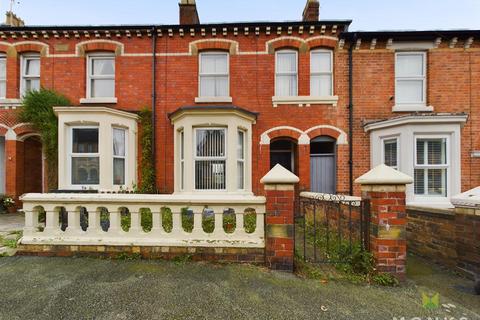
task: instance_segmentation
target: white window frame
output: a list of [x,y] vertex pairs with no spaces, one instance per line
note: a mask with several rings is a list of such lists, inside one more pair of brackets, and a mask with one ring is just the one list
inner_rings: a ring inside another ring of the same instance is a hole
[[393,168],[400,171],[401,170],[400,151],[400,140],[398,136],[390,136],[388,137],[382,137],[381,140],[382,147],[381,148],[382,153],[381,154],[382,163],[385,164],[385,143],[389,141],[395,141],[396,145],[397,153],[397,160],[396,158],[397,166],[395,167],[391,167]]
[[[193,128],[193,141],[194,139],[193,148],[193,166],[192,170],[193,174],[193,190],[201,192],[218,192],[227,191],[228,185],[228,142],[229,138],[228,133],[228,127],[212,127],[204,126],[202,127],[197,127]],[[197,178],[195,169],[197,161],[225,161],[225,188],[221,189],[197,189],[196,184]],[[197,149],[197,131],[200,130],[206,130],[204,129],[211,130],[223,130],[225,133],[225,138],[224,145],[225,155],[222,157],[201,157],[197,156],[196,147]]]
[[[112,126],[112,185],[115,186],[125,186],[127,182],[128,180],[129,182],[128,176],[128,172],[127,168],[128,162],[128,129],[122,127]],[[125,155],[123,156],[119,156],[115,155],[114,148],[114,131],[116,130],[120,130],[124,131],[125,139],[124,143]],[[115,180],[114,171],[114,160],[116,159],[123,159],[124,161],[124,183],[122,184],[116,184],[114,180]]]
[[5,74],[3,78],[1,74],[0,77],[0,83],[5,83],[5,94],[2,95],[0,92],[0,99],[6,99],[7,85],[7,58],[5,54],[0,54],[0,60],[6,61],[5,62]]
[[[279,96],[277,88],[278,82],[277,80],[278,76],[290,76],[295,75],[296,77],[296,90],[295,94],[286,97],[298,97],[298,93],[299,73],[298,56],[298,52],[297,50],[287,49],[280,49],[275,52],[275,97],[284,97],[286,96]],[[279,73],[278,70],[278,55],[283,53],[295,53],[296,63],[296,71],[294,74],[293,72],[287,73]]]
[[[97,157],[99,160],[99,182],[100,184],[101,172],[101,156],[100,147],[101,133],[100,126],[71,126],[68,128],[69,132],[68,155],[68,167],[67,165],[68,173],[68,177],[69,185],[74,189],[99,189],[99,184],[94,185],[88,184],[89,185],[77,184],[73,184],[72,178],[73,178],[72,166],[73,158],[90,158]],[[99,148],[97,153],[73,153],[73,129],[98,129],[98,146]]]
[[[237,133],[237,142],[238,144],[239,139],[238,139],[241,132],[243,135],[243,151],[242,158],[238,158],[238,154],[236,155],[237,159],[236,158],[237,164],[237,169],[238,171],[238,166],[241,162],[243,165],[243,181],[241,181],[239,176],[237,176],[237,189],[241,191],[245,190],[246,180],[246,154],[247,144],[246,146],[247,141],[246,137],[247,133],[246,131],[240,128],[238,128]],[[240,182],[243,186],[243,188],[240,188]],[[239,147],[237,144],[237,149]]]
[[[21,55],[20,64],[20,95],[23,96],[26,94],[26,81],[29,80],[33,80],[38,79],[40,83],[40,88],[41,86],[41,59],[40,54],[36,53],[26,53],[28,54],[23,54]],[[28,60],[38,60],[39,62],[39,74],[37,75],[26,75],[26,65]]]
[[[450,152],[451,148],[450,143],[450,135],[435,134],[437,135],[414,135],[414,167],[413,173],[417,169],[446,169],[445,195],[440,195],[428,194],[428,177],[424,177],[424,182],[426,182],[424,191],[427,193],[421,194],[415,194],[415,185],[413,193],[415,197],[419,198],[442,198],[449,197],[450,191],[450,186],[451,158]],[[423,165],[418,164],[417,153],[417,141],[425,139],[429,140],[436,139],[445,139],[446,143],[446,164],[438,165],[423,164]]]
[[180,169],[180,190],[184,191],[185,187],[185,132],[186,131],[182,130],[179,133],[179,144],[180,148],[179,149]]
[[[401,51],[395,53],[395,105],[393,109],[394,112],[422,111],[433,111],[433,107],[427,105],[427,63],[428,65],[427,57],[427,53],[422,51]],[[407,55],[418,55],[422,56],[423,64],[423,76],[419,76],[409,77],[398,76],[397,68],[399,56],[404,56]],[[398,94],[398,82],[403,80],[404,81],[412,80],[418,81],[422,81],[423,85],[422,96],[422,101],[400,102],[398,100],[399,95]]]
[[[230,96],[230,53],[223,51],[207,51],[199,53],[199,57],[198,82],[198,98],[196,98],[196,103],[209,102],[232,102],[232,98]],[[224,77],[227,76],[227,92],[226,96],[203,96],[201,88],[202,88],[202,77]],[[210,55],[225,55],[227,64],[227,69],[226,74],[214,73],[202,73],[202,57]]]
[[[313,88],[313,76],[330,75],[331,77],[331,91],[329,95],[329,96],[333,96],[334,94],[334,61],[333,52],[332,50],[324,49],[316,49],[311,51],[310,56],[310,93],[312,96]],[[313,64],[311,62],[312,60],[312,56],[316,53],[329,53],[330,55],[330,67],[331,67],[329,72],[315,72],[312,68]],[[298,81],[298,76],[297,79]]]
[[[109,102],[116,103],[116,59],[115,54],[106,52],[100,53],[91,53],[87,55],[87,87],[86,85],[87,91],[87,100],[97,100],[103,102]],[[113,80],[114,97],[92,97],[92,80]],[[93,75],[93,60],[108,60],[113,60],[114,64],[114,75],[112,76]]]

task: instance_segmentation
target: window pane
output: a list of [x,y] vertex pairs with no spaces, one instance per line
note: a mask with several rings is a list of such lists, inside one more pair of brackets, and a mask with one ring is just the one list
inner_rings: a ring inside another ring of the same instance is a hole
[[183,130],[180,134],[180,156],[183,161],[184,158],[185,149],[184,144],[184,134]]
[[0,58],[0,79],[6,79],[6,59],[4,58]]
[[72,130],[72,153],[98,153],[98,140],[99,138],[98,133],[98,128],[92,128],[84,129],[80,128],[76,128]]
[[222,129],[196,129],[196,155],[199,157],[223,157],[226,155],[225,136],[226,132]]
[[114,185],[124,185],[125,183],[125,159],[115,158],[113,162],[113,167]]
[[446,169],[428,169],[428,195],[446,196]]
[[115,97],[115,81],[113,80],[103,80],[95,79],[93,80],[92,81],[91,92],[91,96],[94,97]]
[[2,97],[2,98],[6,97],[6,81],[4,80],[2,81],[0,81],[0,97]]
[[200,72],[210,74],[228,74],[228,55],[224,54],[201,54],[201,67]]
[[39,76],[40,74],[40,59],[36,58],[29,58],[25,60],[25,74],[29,76]]
[[78,158],[72,157],[72,185],[99,185],[99,158],[97,157]]
[[240,161],[238,161],[237,164],[237,171],[238,185],[238,189],[240,189],[240,190],[244,189],[244,162]]
[[125,156],[125,130],[123,129],[113,129],[113,148],[114,156]]
[[423,54],[410,54],[406,55],[402,54],[403,55],[397,55],[396,76],[400,77],[423,76],[424,74],[424,58]]
[[115,64],[113,59],[104,59],[94,58],[96,59],[92,59],[92,74],[95,75],[100,75],[107,76],[109,75],[114,76],[115,74]]
[[424,165],[425,163],[425,140],[421,139],[418,139],[416,143],[416,159],[417,157],[416,163],[419,165]]
[[290,75],[278,75],[276,81],[276,95],[279,96],[296,96],[297,94],[297,79],[296,75],[288,76]]
[[245,133],[242,131],[238,131],[238,135],[237,154],[237,158],[243,160],[244,158],[244,153],[245,145],[244,147],[245,141]]
[[445,164],[447,163],[446,152],[446,139],[435,139],[433,140],[429,140],[427,141],[428,145],[428,164],[431,165],[440,165]]
[[423,103],[424,99],[423,98],[424,93],[423,86],[424,81],[420,80],[397,80],[397,85],[396,98],[397,102],[402,103]]
[[215,81],[215,96],[221,97],[225,97],[229,95],[228,92],[229,91],[228,84],[228,77],[220,76],[216,76]]
[[40,80],[38,79],[29,79],[25,81],[25,88],[26,92],[31,91],[36,91],[40,90]]
[[392,139],[390,140],[385,140],[384,143],[384,161],[385,165],[395,168],[397,167],[397,141],[396,139]]
[[414,172],[414,190],[415,194],[420,195],[424,195],[425,193],[425,169],[415,169]]
[[333,95],[332,94],[332,76],[330,75],[317,75],[311,77],[311,95],[314,96],[320,96],[320,97]]
[[329,52],[313,52],[311,55],[311,71],[312,73],[325,72],[331,72],[332,68],[331,53]]
[[198,190],[220,190],[225,189],[226,183],[225,168],[226,162],[223,160],[204,160],[200,161],[196,160],[195,163],[195,188]]
[[277,73],[296,73],[297,69],[296,52],[278,52],[277,55]]

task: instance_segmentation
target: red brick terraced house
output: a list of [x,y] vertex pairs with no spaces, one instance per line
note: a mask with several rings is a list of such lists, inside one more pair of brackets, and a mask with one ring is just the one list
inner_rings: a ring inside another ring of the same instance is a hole
[[375,165],[384,163],[414,177],[415,183],[407,188],[407,201],[411,204],[449,206],[451,197],[480,184],[480,30],[387,32],[349,32],[349,20],[320,21],[318,1],[307,1],[302,21],[200,24],[195,2],[181,0],[179,25],[114,26],[0,26],[0,192],[17,197],[28,192],[46,192],[41,141],[29,123],[19,123],[16,116],[24,92],[42,87],[55,90],[67,96],[76,106],[60,106],[55,109],[59,120],[59,156],[58,189],[67,190],[95,189],[107,192],[139,183],[140,148],[138,135],[137,112],[146,106],[153,106],[156,183],[161,193],[193,194],[206,193],[262,195],[264,191],[259,181],[277,162],[300,177],[299,189],[327,193],[360,193],[352,181]]

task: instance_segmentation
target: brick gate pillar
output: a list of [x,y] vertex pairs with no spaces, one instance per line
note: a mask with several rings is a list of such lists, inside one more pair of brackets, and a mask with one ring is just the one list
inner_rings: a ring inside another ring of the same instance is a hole
[[413,183],[413,179],[409,176],[383,164],[376,167],[356,180],[355,182],[361,185],[362,195],[362,200],[370,201],[370,249],[375,259],[376,268],[379,272],[392,274],[400,280],[405,280],[407,251],[406,244],[406,227],[407,223],[406,208],[406,185]]
[[293,272],[294,260],[294,216],[295,186],[299,181],[298,177],[280,165],[278,164],[261,179],[261,183],[264,184],[266,200],[266,222],[265,226],[266,258],[266,264],[270,269]]

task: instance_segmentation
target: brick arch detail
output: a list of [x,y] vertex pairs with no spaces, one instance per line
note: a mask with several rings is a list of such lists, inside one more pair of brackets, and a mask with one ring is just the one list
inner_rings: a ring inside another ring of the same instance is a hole
[[329,136],[337,140],[337,144],[341,145],[348,144],[348,140],[347,135],[344,131],[336,127],[327,125],[321,125],[319,126],[313,127],[309,129],[305,132],[309,137],[310,139],[314,139],[315,137],[322,136]]
[[[44,57],[49,55],[49,45],[45,43],[38,41],[24,41],[22,42],[17,42],[19,43],[12,44],[12,46],[15,50],[15,54],[19,53],[30,52],[36,52],[40,53],[41,56]],[[10,56],[12,53],[10,49],[10,51]]]
[[295,127],[283,126],[272,128],[266,131],[261,135],[261,139],[260,144],[265,145],[269,145],[271,140],[282,137],[286,137],[295,140],[298,144],[302,145],[310,143],[310,139],[303,131]]
[[27,123],[22,123],[14,126],[12,129],[15,133],[17,135],[18,139],[21,139],[22,136],[31,134],[36,133],[36,131],[31,124]]
[[326,48],[333,49],[336,47],[338,40],[337,38],[325,36],[317,36],[319,37],[315,37],[307,39],[306,42],[308,46],[308,49],[311,50],[318,48]]
[[90,40],[81,42],[76,45],[76,56],[84,56],[88,52],[101,51],[105,51],[114,52],[116,56],[120,56],[124,54],[124,44],[120,42],[111,40]]
[[189,51],[190,55],[198,55],[199,51],[214,50],[218,50],[229,51],[230,55],[234,55],[238,54],[239,50],[239,43],[236,41],[224,39],[201,39],[203,40],[198,40],[190,42],[189,47]]
[[292,48],[296,49],[300,52],[305,52],[309,49],[304,39],[298,37],[288,36],[284,36],[286,37],[281,37],[271,40],[266,43],[267,48],[266,48],[268,53],[271,54],[275,53],[275,51],[280,49],[287,48]]

